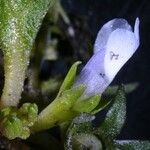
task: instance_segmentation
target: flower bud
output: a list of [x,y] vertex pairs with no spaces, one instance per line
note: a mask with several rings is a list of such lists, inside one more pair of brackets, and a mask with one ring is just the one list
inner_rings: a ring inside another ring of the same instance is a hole
[[84,95],[88,95],[101,94],[107,87],[112,81],[118,72],[136,51],[139,45],[139,19],[137,18],[135,22],[134,31],[135,32],[133,32],[131,27],[126,20],[122,19],[114,19],[105,24],[101,29],[98,34],[95,42],[94,49],[94,54],[82,70],[75,83],[75,85],[83,84],[87,87],[86,88]]

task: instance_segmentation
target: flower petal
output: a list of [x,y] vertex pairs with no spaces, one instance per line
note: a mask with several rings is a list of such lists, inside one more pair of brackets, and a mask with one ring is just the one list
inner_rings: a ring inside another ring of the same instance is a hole
[[107,43],[105,56],[104,60],[104,64],[105,72],[106,76],[108,77],[111,82],[117,73],[121,68],[128,60],[133,54],[136,50],[139,45],[139,43],[135,36],[136,35],[132,32],[124,29],[116,29],[116,30],[112,32],[109,38]]
[[77,85],[82,84],[86,85],[86,89],[84,95],[89,96],[96,94],[101,94],[106,88],[110,83],[107,77],[106,75],[105,77],[104,66],[104,57],[105,51],[103,50],[99,52],[98,52],[91,57],[91,58],[82,70],[77,79],[74,85],[76,86]]
[[117,18],[119,19],[114,19],[110,21],[103,25],[103,26],[98,33],[97,36],[94,46],[94,53],[95,53],[101,50],[104,50],[109,37],[111,33],[115,30],[119,28],[121,29],[125,29],[131,31],[132,29],[131,27],[125,19],[121,19]]
[[139,18],[136,18],[134,29],[134,33],[136,38],[139,44],[140,41],[139,36],[139,25],[140,23]]

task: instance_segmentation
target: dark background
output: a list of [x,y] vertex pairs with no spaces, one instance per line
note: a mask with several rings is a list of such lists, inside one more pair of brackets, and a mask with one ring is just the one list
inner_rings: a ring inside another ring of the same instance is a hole
[[138,82],[139,84],[138,88],[133,92],[127,95],[127,117],[126,122],[123,128],[121,134],[117,137],[120,139],[150,139],[150,97],[149,99],[150,91],[150,1],[148,0],[62,0],[62,4],[71,20],[72,25],[76,30],[76,42],[79,44],[76,44],[76,49],[78,49],[77,55],[77,59],[80,59],[85,62],[86,62],[91,54],[87,55],[86,52],[88,47],[83,44],[89,39],[91,40],[93,45],[97,33],[102,25],[108,21],[114,18],[125,18],[133,27],[136,17],[140,17],[140,46],[137,51],[134,55],[125,65],[118,74],[112,84],[118,84],[125,83]]

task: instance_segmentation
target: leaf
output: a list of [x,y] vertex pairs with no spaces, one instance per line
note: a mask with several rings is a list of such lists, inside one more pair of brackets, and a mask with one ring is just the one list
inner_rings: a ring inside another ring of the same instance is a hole
[[99,103],[100,99],[100,96],[99,95],[95,95],[90,97],[89,97],[85,99],[80,99],[74,104],[73,109],[74,111],[81,112],[87,112],[87,113],[92,111]]
[[74,137],[80,134],[89,134],[91,133],[93,129],[91,123],[91,122],[95,117],[91,115],[86,113],[82,113],[81,115],[76,117],[77,118],[74,118],[71,124],[68,129],[67,134],[66,140],[65,143],[65,149],[68,150],[73,150],[75,149],[74,146],[77,147],[79,147],[75,144],[77,144],[75,139]]
[[37,118],[38,114],[38,108],[36,104],[26,103],[24,103],[20,109],[18,111],[18,115],[19,117],[22,121],[24,126],[29,126],[27,127],[33,126],[33,125],[35,122]]
[[[40,0],[35,0],[37,1],[29,0],[10,0],[4,1],[6,0],[1,0],[0,3],[0,12],[1,16],[0,21],[0,36],[1,46],[4,48],[11,46],[9,45],[16,47],[14,46],[25,48],[24,50],[28,51],[28,48],[32,49],[31,48],[32,45],[38,30],[41,24],[42,20],[49,8],[51,6],[54,4],[55,0],[44,0],[46,1]],[[16,44],[18,45],[13,45]],[[24,45],[19,45],[22,44]]]
[[29,61],[30,52],[37,33],[39,29],[43,19],[50,6],[52,6],[55,1],[55,0],[20,0],[1,0],[0,3],[0,15],[1,13],[0,22],[0,47],[3,51],[4,57],[5,82],[3,92],[1,99],[1,104],[0,102],[1,107],[13,106],[17,106],[18,103],[21,96],[21,93],[23,89],[24,80],[25,78],[25,74]]
[[98,130],[100,136],[102,136],[106,138],[112,139],[116,137],[119,134],[122,127],[124,123],[126,115],[126,100],[123,86],[120,86],[120,87],[117,92],[117,95],[116,95],[114,103],[108,112],[107,112],[105,120],[103,122]]
[[69,119],[73,119],[78,113],[74,112],[72,109],[72,108],[74,104],[83,93],[85,89],[85,87],[81,85],[77,87],[75,87],[73,88],[65,91],[58,97],[50,104],[39,114],[38,119],[33,128],[33,130],[34,132],[50,128],[54,126],[62,123],[69,120]]
[[74,138],[73,149],[74,150],[82,150],[86,149],[95,150],[102,150],[102,144],[100,140],[95,136],[93,134],[89,134],[81,133],[82,134],[78,134],[73,137]]
[[[16,138],[19,137],[20,137],[20,136],[23,131],[23,126],[21,120],[19,119],[15,116],[11,115],[11,116],[3,121],[1,127],[2,131],[1,131],[4,136],[11,140]],[[27,138],[29,136],[28,134]]]
[[12,139],[18,138],[18,137],[22,139],[27,139],[30,135],[30,128],[35,122],[37,118],[38,110],[38,108],[36,104],[24,103],[19,109],[15,107],[8,107],[1,110],[0,111],[0,124],[1,134],[5,136],[6,137],[11,140]]
[[[140,85],[136,82],[127,84],[124,85],[125,91],[126,93],[130,93],[134,91],[134,90]],[[108,95],[114,95],[116,92],[118,88],[118,86],[110,86],[110,88],[109,86],[103,94]]]
[[75,78],[78,65],[82,63],[79,61],[77,62],[75,62],[71,67],[63,82],[58,93],[57,97],[64,91],[70,88],[74,82]]
[[[72,124],[78,124],[87,123],[93,121],[95,118],[95,116],[88,113],[81,113],[81,114],[73,119]],[[89,126],[89,125],[88,124],[88,126]],[[84,131],[84,130],[83,129],[83,131]],[[86,131],[86,130],[85,129],[85,131]]]
[[150,142],[148,141],[144,141],[130,140],[117,140],[116,139],[115,144],[118,149],[125,150],[149,150],[150,148]]
[[98,113],[99,112],[109,105],[111,102],[111,101],[104,100],[102,97],[99,103],[95,108],[96,109],[93,109],[91,113],[94,114]]

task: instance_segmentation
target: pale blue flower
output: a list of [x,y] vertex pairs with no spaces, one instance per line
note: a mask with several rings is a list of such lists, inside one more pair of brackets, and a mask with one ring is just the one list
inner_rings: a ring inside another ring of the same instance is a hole
[[135,22],[134,28],[133,32],[131,27],[126,20],[122,19],[114,19],[106,23],[100,30],[97,36],[94,47],[94,54],[82,70],[77,79],[75,83],[75,86],[81,84],[85,84],[86,88],[84,95],[88,96],[96,94],[100,94],[104,92],[104,91],[112,81],[118,72],[122,67],[130,58],[135,52],[137,49],[139,45],[139,19],[137,18]]

